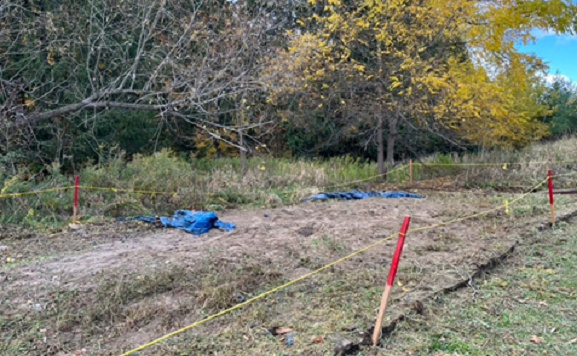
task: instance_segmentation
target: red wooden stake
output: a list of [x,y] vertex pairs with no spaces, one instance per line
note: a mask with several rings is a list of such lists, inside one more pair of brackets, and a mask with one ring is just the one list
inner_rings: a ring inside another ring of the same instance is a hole
[[381,301],[379,312],[373,335],[373,346],[377,345],[380,338],[383,319],[385,314],[387,305],[398,268],[398,266],[402,252],[406,235],[410,224],[410,216],[406,216],[400,231],[395,253],[393,259],[391,267]]
[[411,158],[410,162],[410,166],[409,168],[410,174],[410,187],[414,186],[413,185],[413,162]]
[[554,204],[553,183],[553,179],[552,170],[548,170],[548,179],[549,199],[551,211],[552,222],[552,226],[556,225],[555,224],[555,211]]
[[75,224],[76,222],[77,212],[79,196],[79,192],[80,178],[78,174],[75,178],[74,200],[73,216],[73,219],[72,223]]

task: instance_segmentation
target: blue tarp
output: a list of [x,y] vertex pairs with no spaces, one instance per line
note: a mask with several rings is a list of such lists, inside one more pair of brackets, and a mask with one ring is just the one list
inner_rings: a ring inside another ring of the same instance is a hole
[[[173,217],[160,217],[160,222],[166,227],[180,229],[195,235],[200,235],[207,232],[214,227],[228,232],[236,228],[235,224],[228,222],[224,222],[220,221],[214,212],[208,212],[198,211],[194,212],[187,210],[177,210]],[[133,218],[133,220],[154,223],[156,218],[153,216],[138,216]]]
[[311,196],[302,201],[317,200],[326,200],[330,199],[347,200],[351,200],[373,198],[415,198],[420,199],[422,195],[404,192],[369,192],[353,191],[351,192],[322,193]]

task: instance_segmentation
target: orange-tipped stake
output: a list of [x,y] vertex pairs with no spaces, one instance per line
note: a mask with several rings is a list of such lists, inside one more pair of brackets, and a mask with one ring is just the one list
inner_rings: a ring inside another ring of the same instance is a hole
[[552,225],[553,226],[555,226],[555,209],[554,205],[553,184],[553,179],[552,170],[548,170],[548,180],[549,198],[551,211]]
[[373,335],[373,346],[377,345],[380,338],[383,319],[385,314],[388,301],[397,271],[406,235],[410,222],[410,217],[406,216],[400,231],[395,253],[393,259],[387,282],[382,296],[381,303]]
[[76,224],[77,220],[77,213],[79,196],[79,192],[80,178],[78,174],[75,178],[74,200],[73,214],[73,218],[72,223],[75,224]]

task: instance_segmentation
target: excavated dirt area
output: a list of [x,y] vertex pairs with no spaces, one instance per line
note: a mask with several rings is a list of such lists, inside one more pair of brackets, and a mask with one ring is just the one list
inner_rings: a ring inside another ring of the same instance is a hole
[[[238,228],[229,234],[216,230],[198,237],[177,230],[157,229],[146,224],[128,223],[111,223],[52,234],[35,234],[0,227],[0,351],[1,355],[70,355],[77,351],[89,355],[115,355],[252,297],[268,289],[300,276],[398,231],[405,215],[411,215],[411,229],[437,224],[483,210],[480,205],[430,199],[370,199],[359,201],[308,203],[278,209],[226,211],[218,214],[220,219],[236,223]],[[294,354],[322,355],[339,345],[343,333],[355,344],[374,320],[396,242],[395,238],[328,271],[234,313],[209,322],[169,342],[141,351],[139,355],[195,355],[206,354],[233,355]],[[511,248],[519,235],[502,227],[500,212],[488,216],[430,230],[410,233],[407,240],[386,324],[411,308],[420,311],[419,302],[442,290],[468,280],[477,269]],[[281,336],[273,336],[266,330],[278,325],[293,328],[294,345]]]

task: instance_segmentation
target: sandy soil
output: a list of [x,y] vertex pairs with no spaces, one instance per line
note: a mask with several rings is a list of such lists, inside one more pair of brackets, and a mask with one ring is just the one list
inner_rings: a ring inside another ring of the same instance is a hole
[[[475,208],[464,204],[451,204],[448,210],[427,200],[384,200],[372,199],[363,201],[319,203],[310,203],[279,209],[252,211],[231,211],[218,214],[221,220],[237,223],[237,229],[229,233],[213,230],[199,238],[179,230],[154,230],[143,228],[141,233],[133,232],[141,226],[133,224],[135,229],[126,228],[122,222],[105,226],[104,232],[96,226],[79,232],[63,233],[56,237],[41,235],[31,239],[8,239],[1,244],[7,248],[1,253],[12,256],[13,261],[24,258],[23,264],[2,273],[12,275],[5,288],[27,285],[44,286],[78,283],[102,271],[134,266],[194,260],[215,252],[229,260],[240,259],[246,251],[274,261],[284,251],[307,245],[307,242],[324,236],[334,238],[347,246],[351,250],[356,250],[398,231],[405,215],[411,215],[411,229],[432,225],[453,216],[476,212]],[[445,228],[421,232],[408,237],[404,251],[404,259],[410,259],[418,250],[432,250],[423,258],[441,259],[446,263],[459,263],[463,258],[463,252],[479,250],[492,239],[478,239],[478,222],[464,222]],[[449,251],[435,251],[434,246],[443,234],[449,234]],[[388,242],[379,252],[368,253],[374,256],[389,257],[397,240]],[[92,237],[94,229],[100,236]]]

